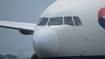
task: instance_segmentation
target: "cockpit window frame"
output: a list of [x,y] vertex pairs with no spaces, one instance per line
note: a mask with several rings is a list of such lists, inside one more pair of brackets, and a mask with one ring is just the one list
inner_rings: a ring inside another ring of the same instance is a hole
[[[40,17],[40,21],[38,22],[37,26],[51,26],[49,23],[52,18],[57,18],[61,18],[62,20],[62,24],[54,24],[54,26],[59,25],[69,25],[74,26],[78,26],[82,25],[82,21],[81,20],[78,16],[62,16],[64,17],[60,16],[62,17],[51,17],[51,18],[49,17]],[[66,17],[70,17],[72,21],[73,25],[69,24],[65,24],[65,19]],[[47,18],[47,21],[45,25],[39,25],[43,18]],[[75,20],[74,17],[75,17],[79,18],[79,20],[80,24],[77,25]]]

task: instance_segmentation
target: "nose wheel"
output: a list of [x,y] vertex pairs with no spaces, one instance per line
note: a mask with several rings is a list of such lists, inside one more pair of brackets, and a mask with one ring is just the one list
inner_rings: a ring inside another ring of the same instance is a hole
[[31,58],[32,59],[39,59],[37,55],[36,56],[35,52]]

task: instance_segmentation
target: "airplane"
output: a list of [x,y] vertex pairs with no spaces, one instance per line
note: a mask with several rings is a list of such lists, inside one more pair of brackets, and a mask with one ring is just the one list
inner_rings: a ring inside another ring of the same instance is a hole
[[1,19],[0,23],[0,27],[8,28],[13,29],[19,30],[20,32],[21,33],[25,35],[29,35],[33,34],[33,45],[35,52],[35,54],[30,58],[33,59],[71,59],[105,59],[105,23],[105,0],[57,0],[46,9],[41,15],[37,24],[26,23],[18,22],[2,21]]

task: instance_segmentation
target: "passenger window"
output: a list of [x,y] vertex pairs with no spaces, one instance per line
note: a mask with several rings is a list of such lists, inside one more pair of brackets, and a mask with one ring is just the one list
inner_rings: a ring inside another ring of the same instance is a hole
[[63,24],[62,17],[59,17],[55,18],[51,18],[48,25],[62,25]]
[[46,24],[48,20],[48,18],[42,18],[38,26],[42,26],[46,25]]
[[80,21],[79,17],[75,17],[74,15],[73,19],[74,18],[75,25],[77,26],[82,25],[81,21]]
[[71,17],[64,17],[64,22],[65,24],[74,26],[73,21]]

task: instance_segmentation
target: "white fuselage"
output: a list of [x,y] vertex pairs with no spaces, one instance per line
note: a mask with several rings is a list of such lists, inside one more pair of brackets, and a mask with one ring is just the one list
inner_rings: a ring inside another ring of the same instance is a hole
[[[58,0],[50,6],[44,11],[40,17],[42,18],[44,17],[48,18],[48,22],[43,26],[38,26],[37,24],[34,34],[34,47],[35,51],[39,58],[40,57],[53,57],[70,56],[84,56],[105,55],[105,29],[100,26],[98,22],[98,13],[100,9],[105,7],[105,0]],[[64,17],[71,17],[73,19],[73,16],[76,16],[80,18],[82,25],[78,26],[76,26],[74,20],[73,20],[74,26],[64,24]],[[50,18],[54,18],[57,17],[62,17],[63,23],[62,25],[48,25]],[[38,24],[39,24],[41,20],[40,20]]]

